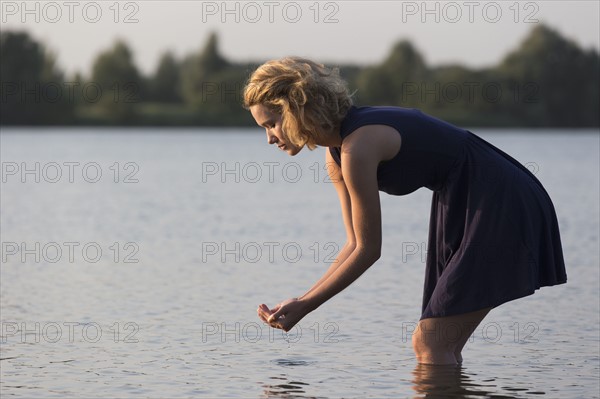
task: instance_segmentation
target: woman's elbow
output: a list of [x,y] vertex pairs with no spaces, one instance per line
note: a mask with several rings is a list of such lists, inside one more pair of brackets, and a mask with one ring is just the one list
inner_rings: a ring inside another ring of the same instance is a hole
[[381,247],[376,247],[378,248],[373,249],[371,254],[370,255],[373,263],[380,259],[381,255]]
[[357,248],[357,242],[354,240],[347,239],[346,244],[345,242],[345,247],[352,252]]
[[371,263],[375,263],[381,256],[381,245],[357,245],[354,250],[359,252],[358,253],[368,259]]

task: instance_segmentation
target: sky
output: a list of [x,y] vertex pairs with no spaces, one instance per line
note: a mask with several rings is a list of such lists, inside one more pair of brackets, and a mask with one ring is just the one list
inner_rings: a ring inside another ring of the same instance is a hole
[[453,1],[235,1],[98,0],[94,1],[9,1],[1,0],[0,5],[1,30],[26,30],[56,54],[59,66],[69,74],[78,71],[88,75],[97,53],[111,47],[117,38],[125,40],[133,50],[136,64],[145,75],[154,72],[161,54],[169,50],[179,58],[201,49],[211,31],[218,33],[221,53],[230,60],[240,62],[253,61],[257,62],[289,55],[305,56],[330,65],[348,63],[363,65],[378,63],[385,59],[392,45],[399,40],[408,39],[415,45],[430,66],[457,63],[476,68],[494,65],[518,45],[536,24],[545,23],[584,48],[594,48],[600,51],[600,2],[596,0],[578,1],[561,0]]

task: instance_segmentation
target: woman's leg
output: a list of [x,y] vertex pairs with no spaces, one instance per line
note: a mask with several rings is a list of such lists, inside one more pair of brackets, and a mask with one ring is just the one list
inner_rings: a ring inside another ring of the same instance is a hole
[[489,312],[493,308],[488,308],[475,312],[480,316],[478,320],[476,320],[466,327],[466,332],[458,343],[458,344],[455,350],[455,356],[458,363],[462,363],[463,358],[461,352],[465,345],[468,341],[471,336],[483,319]]
[[461,351],[471,335],[476,328],[491,309],[491,307],[477,311],[453,316],[434,318],[421,319],[412,337],[413,346],[418,362],[426,364],[456,364],[462,362]]

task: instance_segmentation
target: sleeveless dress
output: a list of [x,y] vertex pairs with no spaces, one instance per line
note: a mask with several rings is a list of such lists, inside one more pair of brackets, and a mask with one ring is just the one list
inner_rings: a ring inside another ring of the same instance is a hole
[[[406,195],[424,186],[433,191],[430,216],[424,289],[421,319],[456,315],[495,306],[532,294],[541,287],[562,284],[567,280],[557,217],[550,197],[538,179],[524,166],[507,154],[471,132],[457,127],[417,110],[397,107],[360,107],[352,106],[342,122],[340,132],[342,140],[359,127],[371,124],[387,125],[396,129],[401,137],[401,149],[395,157],[378,165],[377,175],[379,190],[392,195]],[[336,162],[341,166],[340,147],[330,147],[329,151]]]

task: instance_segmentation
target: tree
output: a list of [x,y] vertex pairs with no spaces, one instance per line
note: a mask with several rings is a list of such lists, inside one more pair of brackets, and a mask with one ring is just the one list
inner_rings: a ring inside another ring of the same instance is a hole
[[8,125],[14,124],[22,125],[61,124],[71,122],[73,115],[74,101],[69,88],[65,84],[62,72],[56,67],[55,56],[46,50],[44,46],[32,39],[28,33],[6,31],[0,37],[0,94],[2,106],[0,108],[0,123]]
[[162,55],[156,72],[152,80],[152,96],[157,102],[171,103],[181,102],[180,85],[180,66],[172,53],[167,52]]
[[135,103],[140,102],[144,87],[144,82],[133,61],[132,53],[128,46],[121,40],[117,40],[111,49],[98,55],[92,66],[92,84],[99,88],[98,105],[111,122],[129,124],[135,119]]
[[184,61],[182,68],[182,93],[186,102],[196,107],[205,102],[207,86],[221,83],[214,79],[216,75],[224,71],[230,64],[222,57],[218,49],[218,39],[216,33],[211,33],[205,46],[202,51],[197,54],[193,54]]
[[[598,125],[598,53],[594,51],[585,52],[574,43],[564,38],[556,31],[544,25],[540,25],[534,28],[518,49],[505,57],[497,71],[498,75],[502,77],[516,90],[522,91],[509,97],[513,103],[510,111],[519,114],[523,120],[532,120],[536,126],[591,126]],[[517,98],[523,101],[513,101]]]
[[375,67],[367,68],[357,77],[357,84],[359,89],[358,95],[362,101],[369,102],[376,104],[399,105],[414,105],[417,99],[409,99],[405,92],[408,87],[418,86],[427,79],[428,71],[423,58],[410,42],[403,40],[396,43],[393,47],[390,53],[383,63]]

